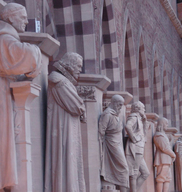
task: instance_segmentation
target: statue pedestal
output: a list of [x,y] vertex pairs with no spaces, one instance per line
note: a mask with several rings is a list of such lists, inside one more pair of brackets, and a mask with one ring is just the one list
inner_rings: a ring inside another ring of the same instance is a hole
[[[29,137],[28,144],[24,148],[24,152],[29,156],[30,162],[25,157],[23,161],[18,157],[22,155],[21,153],[23,149],[17,149],[17,163],[19,167],[18,176],[18,184],[14,192],[31,192],[36,191],[43,192],[43,187],[44,189],[43,182],[45,177],[44,172],[45,141],[46,121],[47,94],[48,74],[48,69],[49,59],[51,59],[53,55],[58,49],[60,43],[49,35],[41,33],[26,32],[19,35],[22,42],[26,42],[37,45],[40,47],[42,54],[42,65],[43,63],[41,74],[39,75],[32,81],[31,86],[37,84],[42,88],[39,93],[39,97],[35,98],[34,101],[29,108],[29,113],[25,110],[26,117],[22,114],[21,118],[25,123],[26,127],[25,138]],[[25,89],[20,86],[19,88],[16,87],[16,91],[18,89],[20,97],[26,93]],[[27,162],[27,167],[26,171],[29,176],[22,178],[21,171],[25,169],[26,160]],[[19,100],[15,99],[15,105],[18,106],[17,101]],[[25,82],[15,82],[20,84]],[[29,102],[29,96],[26,101]],[[26,185],[28,187],[20,187]],[[15,87],[15,84],[11,86]]]
[[85,101],[86,110],[87,114],[87,122],[81,124],[82,138],[83,153],[84,165],[84,171],[86,186],[86,191],[89,192],[100,192],[101,187],[100,176],[100,155],[99,151],[98,130],[98,120],[100,115],[102,111],[102,103],[103,91],[109,86],[110,82],[110,81],[107,77],[100,75],[81,74],[79,79],[79,83],[77,87],[78,93],[81,98]]
[[40,88],[41,87],[28,81],[23,81],[25,82],[14,82],[10,83],[10,87],[12,88],[15,102],[15,109],[17,113],[16,115],[19,126],[19,130],[14,130],[18,132],[17,133],[15,140],[16,144],[17,162],[18,180],[18,185],[14,187],[11,191],[14,192],[31,192],[32,190],[32,168],[31,147],[31,142],[30,121],[30,108],[31,104],[34,99],[35,98],[39,96]]

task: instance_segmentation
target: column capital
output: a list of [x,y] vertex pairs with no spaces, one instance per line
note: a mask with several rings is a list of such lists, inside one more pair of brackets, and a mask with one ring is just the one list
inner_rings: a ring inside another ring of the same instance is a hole
[[38,85],[29,81],[24,81],[20,82],[11,82],[9,87],[13,89],[13,94],[15,101],[16,107],[21,108],[31,109],[30,108],[30,106],[35,97],[38,97],[41,89],[42,88]]

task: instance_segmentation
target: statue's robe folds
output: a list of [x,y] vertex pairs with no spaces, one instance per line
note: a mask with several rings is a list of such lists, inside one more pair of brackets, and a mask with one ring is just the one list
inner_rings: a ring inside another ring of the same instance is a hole
[[103,176],[104,180],[114,184],[128,188],[129,188],[129,171],[124,152],[123,145],[122,133],[123,127],[122,123],[114,110],[109,107],[102,113],[102,114],[99,121],[99,132],[100,140],[102,141],[101,146],[102,150],[101,151],[101,176]]
[[7,186],[12,186],[18,183],[17,174],[16,154],[15,145],[15,132],[13,102],[12,96],[10,88],[10,82],[16,80],[16,76],[21,74],[25,74],[29,77],[34,77],[38,75],[40,71],[41,67],[41,53],[38,47],[34,45],[27,43],[20,43],[19,36],[17,32],[10,24],[0,21],[0,189],[1,189]]
[[176,157],[175,163],[176,175],[176,185],[177,183],[176,187],[177,191],[182,191],[182,143],[181,141],[177,141],[175,145],[175,149],[174,147],[175,151]]
[[85,111],[85,107],[82,99],[78,96],[77,91],[74,85],[64,76],[60,73],[53,71],[49,76],[48,98],[47,119],[47,130],[46,153],[46,171],[45,192],[86,192],[85,185],[83,166],[82,149],[82,143],[80,123],[80,115]]

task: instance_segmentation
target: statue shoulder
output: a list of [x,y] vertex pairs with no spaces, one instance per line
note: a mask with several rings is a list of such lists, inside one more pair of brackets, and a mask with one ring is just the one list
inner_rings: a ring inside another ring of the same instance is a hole
[[137,117],[137,113],[132,113],[127,117],[130,118]]
[[51,72],[51,73],[48,78],[49,81],[55,84],[60,83],[62,85],[63,85],[70,80],[67,79],[67,78],[60,73],[55,71]]

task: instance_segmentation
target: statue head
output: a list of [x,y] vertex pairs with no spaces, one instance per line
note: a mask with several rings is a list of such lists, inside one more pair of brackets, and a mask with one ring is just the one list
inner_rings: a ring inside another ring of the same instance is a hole
[[68,70],[71,75],[76,79],[78,79],[80,73],[82,69],[83,64],[83,60],[82,56],[76,53],[72,52],[67,52],[61,59],[60,61],[59,59],[59,62],[61,65],[62,66],[67,70]]
[[114,97],[113,95],[111,99],[110,108],[111,108],[116,111],[117,115],[119,115],[122,105],[123,107],[124,102],[124,98],[122,96],[118,95],[114,95]]
[[25,30],[25,28],[28,23],[27,17],[27,13],[25,7],[19,4],[15,3],[8,3],[2,10],[0,14],[1,17],[3,21],[4,21],[10,24],[19,32],[24,32]]
[[157,126],[156,131],[161,132],[165,131],[166,129],[167,131],[168,124],[168,120],[165,118],[164,117],[160,117],[157,122]]
[[139,101],[135,102],[134,102],[131,107],[131,113],[138,113],[142,116],[144,116],[145,112],[145,107],[143,103]]
[[182,136],[180,136],[177,141],[182,142]]

